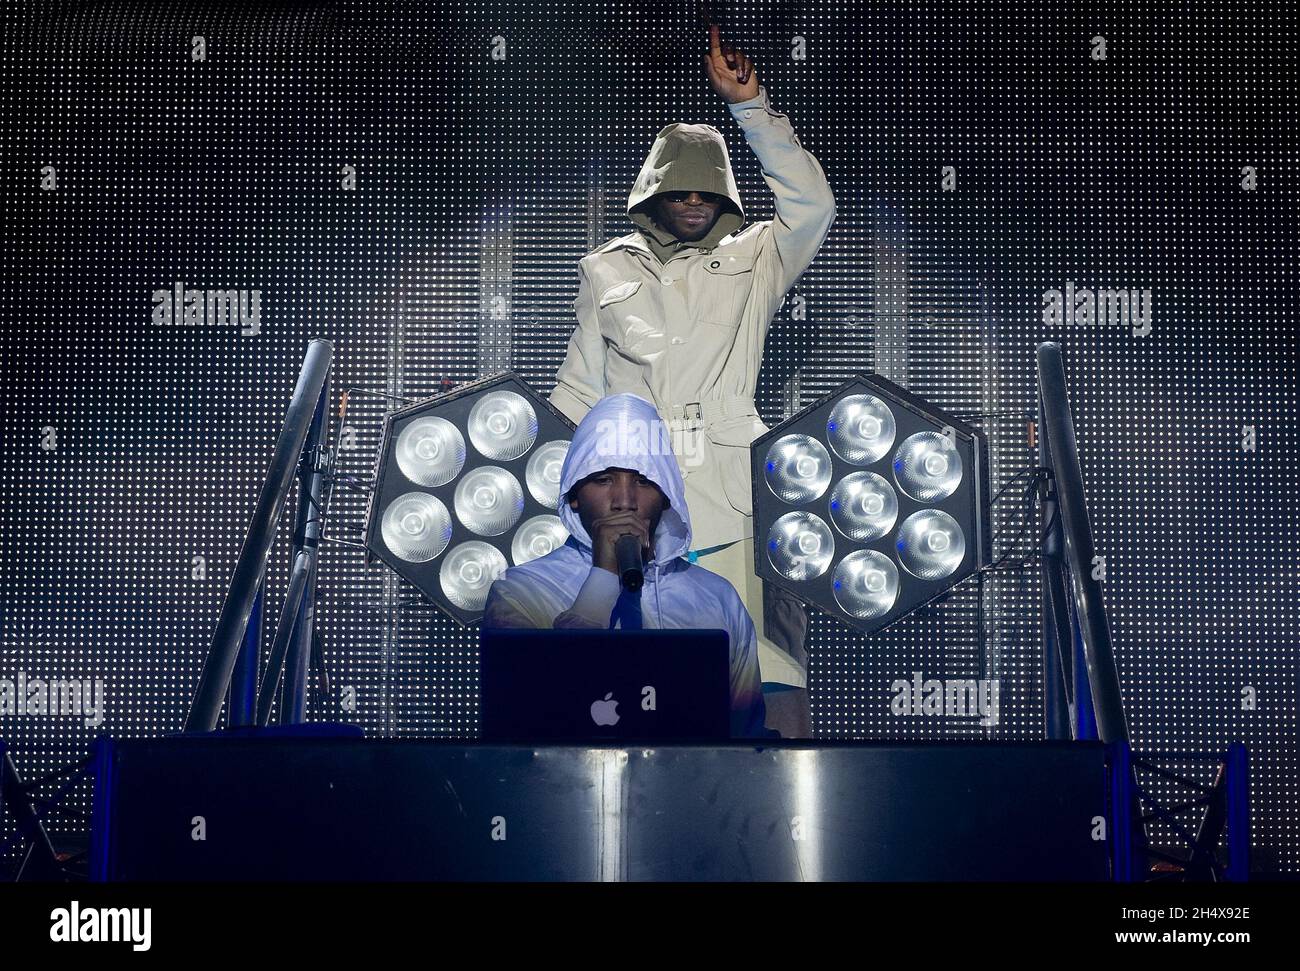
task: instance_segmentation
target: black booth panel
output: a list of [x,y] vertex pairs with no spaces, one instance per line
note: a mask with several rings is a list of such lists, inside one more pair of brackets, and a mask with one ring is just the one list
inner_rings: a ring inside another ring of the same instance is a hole
[[783,742],[767,746],[546,747],[328,740],[167,739],[118,743],[104,757],[104,787],[96,812],[95,874],[109,880],[238,880],[242,879],[680,881],[1107,880],[1109,841],[1095,837],[1107,809],[1104,749],[1099,744],[945,745]]

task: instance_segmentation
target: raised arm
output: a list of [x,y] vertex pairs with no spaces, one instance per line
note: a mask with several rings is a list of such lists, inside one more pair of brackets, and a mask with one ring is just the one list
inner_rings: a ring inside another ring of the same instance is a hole
[[756,260],[756,280],[772,279],[782,294],[790,288],[814,258],[828,234],[836,213],[834,196],[819,161],[802,147],[788,116],[772,108],[765,88],[759,83],[750,58],[739,50],[720,44],[717,26],[710,27],[710,50],[705,56],[706,72],[715,91],[728,103],[728,107],[760,164],[763,176],[775,199],[775,212],[770,237],[762,242]]

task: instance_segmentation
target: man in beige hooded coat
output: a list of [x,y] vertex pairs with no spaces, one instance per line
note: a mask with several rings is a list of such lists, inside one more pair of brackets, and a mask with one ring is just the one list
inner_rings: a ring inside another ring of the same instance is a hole
[[638,230],[605,244],[579,261],[579,292],[574,304],[578,322],[549,400],[576,423],[603,395],[630,392],[652,401],[671,432],[694,530],[692,561],[727,578],[742,596],[759,632],[759,661],[769,725],[787,738],[811,735],[807,695],[806,616],[800,603],[773,587],[764,610],[763,582],[755,576],[749,453],[751,441],[768,430],[756,411],[754,393],[771,319],[826,237],[835,215],[835,200],[819,162],[801,146],[788,117],[773,109],[748,57],[738,50],[720,47],[717,27],[712,27],[705,67],[712,88],[727,102],[775,197],[775,219],[747,226],[723,135],[711,125],[671,123],[658,134],[628,199],[627,212]]

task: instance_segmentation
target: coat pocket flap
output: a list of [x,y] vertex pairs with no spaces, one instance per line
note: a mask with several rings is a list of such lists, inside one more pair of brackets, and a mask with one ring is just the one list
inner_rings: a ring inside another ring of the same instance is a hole
[[769,430],[757,414],[732,417],[711,424],[705,428],[705,434],[714,444],[748,448],[755,439]]
[[600,298],[599,307],[603,308],[608,305],[628,298],[636,292],[641,286],[641,281],[635,280],[617,284],[604,291]]
[[730,275],[753,271],[754,255],[738,255],[718,254],[705,259],[704,266],[707,271],[713,274]]

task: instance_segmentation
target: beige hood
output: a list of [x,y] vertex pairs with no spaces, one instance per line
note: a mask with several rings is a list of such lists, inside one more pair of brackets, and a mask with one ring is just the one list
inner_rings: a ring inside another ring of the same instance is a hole
[[744,212],[730,164],[724,136],[711,125],[672,123],[659,132],[629,196],[627,214],[634,224],[663,246],[671,247],[680,241],[653,219],[646,204],[657,194],[675,191],[711,192],[725,198],[722,211],[705,237],[680,244],[709,250],[723,237],[739,230],[744,223]]

